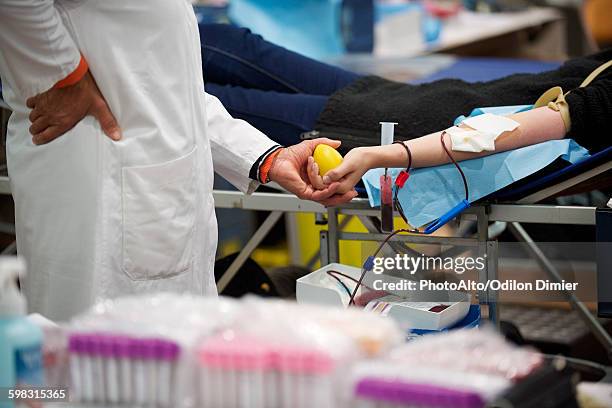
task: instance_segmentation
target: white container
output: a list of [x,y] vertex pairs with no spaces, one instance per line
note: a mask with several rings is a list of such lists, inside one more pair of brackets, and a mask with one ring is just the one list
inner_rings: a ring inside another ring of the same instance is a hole
[[[390,294],[401,296],[404,301],[390,303],[384,314],[399,322],[403,328],[430,330],[440,330],[451,326],[463,319],[469,311],[470,301],[470,294],[454,291],[443,292],[437,291],[395,291],[389,290]],[[335,271],[359,279],[361,272],[360,268],[333,263],[321,268],[297,280],[296,289],[296,296],[298,303],[306,303],[324,305],[335,307],[348,307],[348,295],[331,281],[327,271]],[[448,305],[448,307],[440,312],[431,312],[419,307],[418,303],[432,303]],[[364,286],[374,287],[374,280],[380,280],[383,276],[368,271],[363,281]],[[402,279],[392,276],[384,275],[384,282],[400,283]],[[352,292],[355,283],[348,279],[342,279]]]

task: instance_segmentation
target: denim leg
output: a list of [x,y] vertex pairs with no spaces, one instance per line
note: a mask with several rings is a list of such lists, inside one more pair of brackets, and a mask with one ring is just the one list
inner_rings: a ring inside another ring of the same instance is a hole
[[291,94],[272,91],[266,91],[245,88],[228,85],[221,85],[209,82],[205,84],[206,92],[217,97],[232,116],[246,121],[261,131],[273,140],[282,145],[287,146],[299,143],[301,133],[312,130],[327,101],[327,97],[319,95]]
[[358,79],[359,75],[306,57],[266,41],[261,36],[253,34],[247,29],[224,24],[200,24],[200,34],[204,76],[205,82],[288,93],[302,93],[314,95],[329,95]]

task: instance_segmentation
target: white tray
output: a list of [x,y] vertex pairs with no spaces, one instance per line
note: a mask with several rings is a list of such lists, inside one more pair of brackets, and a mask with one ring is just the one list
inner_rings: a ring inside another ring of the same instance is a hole
[[[469,311],[470,301],[470,294],[454,291],[443,292],[423,291],[389,291],[389,293],[401,296],[410,302],[430,302],[434,301],[450,306],[440,312],[432,312],[399,304],[391,305],[386,314],[400,323],[402,327],[411,329],[440,330],[451,326],[463,319]],[[332,263],[309,274],[297,280],[296,295],[298,303],[307,303],[339,307],[348,307],[349,297],[345,290],[334,284],[326,271],[333,270],[358,279],[361,273],[361,269],[336,263]],[[363,281],[364,285],[373,286],[374,280],[380,279],[380,275],[367,273]],[[400,278],[384,275],[385,282],[401,282]],[[344,280],[351,292],[355,285],[348,279]]]

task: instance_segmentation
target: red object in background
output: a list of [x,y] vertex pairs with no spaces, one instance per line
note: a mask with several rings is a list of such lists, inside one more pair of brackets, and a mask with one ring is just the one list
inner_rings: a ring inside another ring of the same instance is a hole
[[442,304],[433,307],[429,309],[430,312],[439,313],[443,311],[444,310],[450,306],[448,305],[442,305]]
[[445,19],[453,16],[457,14],[462,8],[462,3],[455,1],[439,1],[426,0],[424,3],[425,10],[431,15],[436,17],[440,19]]
[[365,307],[370,301],[389,295],[389,293],[385,291],[379,290],[370,290],[356,297],[354,301],[356,306]]

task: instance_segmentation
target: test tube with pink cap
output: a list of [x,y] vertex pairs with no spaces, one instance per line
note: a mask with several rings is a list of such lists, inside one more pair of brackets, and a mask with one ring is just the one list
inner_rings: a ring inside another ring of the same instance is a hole
[[200,401],[202,407],[245,407],[262,408],[275,407],[266,402],[264,388],[266,383],[265,376],[271,369],[268,349],[257,341],[253,339],[239,338],[224,339],[222,335],[208,340],[201,346],[199,354],[200,366],[200,382],[201,386]]
[[334,363],[330,356],[321,351],[298,345],[279,347],[276,353],[277,364],[280,374],[282,393],[281,405],[299,408],[313,406],[324,407],[334,407],[334,396],[332,386],[332,372],[334,368]]

